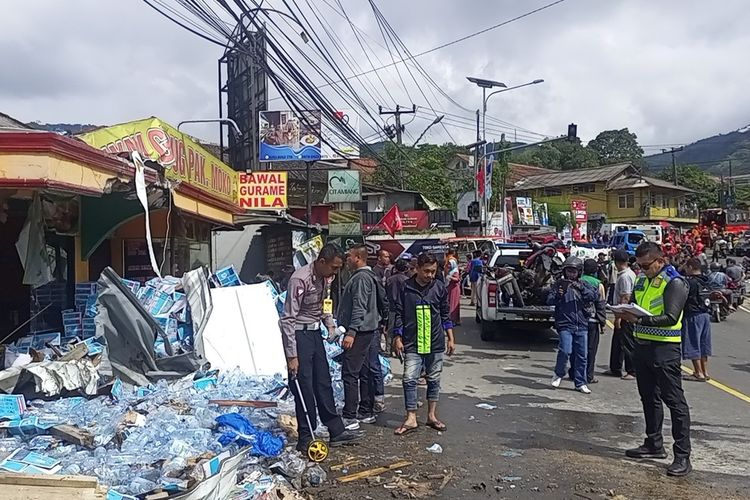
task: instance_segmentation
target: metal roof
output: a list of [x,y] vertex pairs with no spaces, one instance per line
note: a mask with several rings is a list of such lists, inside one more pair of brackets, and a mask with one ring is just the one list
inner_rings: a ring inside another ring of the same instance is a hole
[[685,187],[673,184],[672,183],[661,179],[645,176],[632,175],[611,181],[607,187],[607,190],[614,190],[631,189],[643,187],[657,187],[667,189],[683,191],[687,193],[691,193],[695,191]]
[[635,170],[630,163],[619,164],[593,168],[585,168],[574,170],[569,170],[546,174],[536,175],[520,180],[514,184],[510,191],[515,191],[542,188],[553,187],[599,182],[608,182],[629,170],[634,172]]
[[22,122],[4,113],[0,113],[0,129],[28,129],[32,128]]

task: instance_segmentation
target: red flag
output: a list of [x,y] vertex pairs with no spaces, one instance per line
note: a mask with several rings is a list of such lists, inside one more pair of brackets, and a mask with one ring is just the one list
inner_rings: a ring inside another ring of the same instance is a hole
[[388,233],[392,238],[396,232],[403,230],[403,225],[400,212],[397,205],[395,203],[383,217],[378,224],[378,226],[383,227]]
[[485,194],[485,184],[486,176],[484,168],[480,168],[476,170],[476,177],[475,175],[477,186],[477,193],[479,199],[484,198]]

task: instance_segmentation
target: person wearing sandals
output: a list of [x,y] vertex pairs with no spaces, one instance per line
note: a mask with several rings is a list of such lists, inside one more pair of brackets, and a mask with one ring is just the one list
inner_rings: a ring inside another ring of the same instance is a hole
[[404,367],[403,384],[405,400],[406,419],[395,431],[395,435],[403,435],[417,428],[417,411],[418,407],[417,382],[423,369],[426,373],[428,410],[427,426],[439,431],[446,431],[446,425],[438,419],[437,414],[441,374],[444,354],[451,356],[455,351],[455,346],[452,323],[449,316],[448,294],[444,283],[435,279],[438,268],[437,258],[429,253],[422,253],[417,260],[416,274],[405,282],[395,306],[395,312],[393,349],[396,355],[403,359]]
[[682,358],[692,361],[694,372],[686,379],[704,382],[710,379],[707,370],[708,357],[712,355],[711,340],[711,333],[710,310],[704,301],[711,288],[707,278],[703,275],[700,260],[696,258],[690,258],[684,266],[683,273],[689,286],[688,296],[685,307],[682,329]]

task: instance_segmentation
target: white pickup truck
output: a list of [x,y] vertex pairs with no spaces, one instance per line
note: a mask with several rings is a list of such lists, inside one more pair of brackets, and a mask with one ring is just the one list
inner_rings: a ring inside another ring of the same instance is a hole
[[531,326],[540,329],[552,328],[554,321],[554,306],[546,306],[546,291],[551,284],[554,276],[561,268],[565,256],[550,245],[537,250],[526,248],[505,248],[497,250],[482,273],[478,282],[476,319],[481,325],[481,340],[491,341],[504,329],[508,329]]

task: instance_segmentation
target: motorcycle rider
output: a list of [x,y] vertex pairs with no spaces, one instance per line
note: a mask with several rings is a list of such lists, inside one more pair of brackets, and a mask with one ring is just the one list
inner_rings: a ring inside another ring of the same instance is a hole
[[559,344],[555,369],[551,384],[555,388],[559,387],[566,372],[566,366],[570,357],[574,356],[574,374],[575,389],[584,394],[590,394],[586,373],[587,367],[587,342],[589,322],[594,305],[599,299],[599,290],[581,279],[583,268],[583,261],[576,257],[569,257],[564,263],[562,269],[562,276],[551,286],[547,299],[547,304],[555,306],[555,327],[559,336]]
[[731,280],[725,273],[721,271],[721,265],[717,262],[712,262],[710,265],[710,272],[708,275],[708,280],[712,288],[722,290],[726,289],[728,285]]
[[710,272],[708,275],[708,282],[710,287],[715,290],[720,290],[725,297],[730,310],[735,310],[733,303],[731,290],[729,290],[729,284],[732,280],[728,275],[721,271],[721,265],[717,262],[712,262],[710,265]]
[[734,282],[738,284],[742,284],[745,278],[744,270],[741,266],[737,264],[736,259],[730,258],[726,260],[727,266],[725,270],[725,274]]

